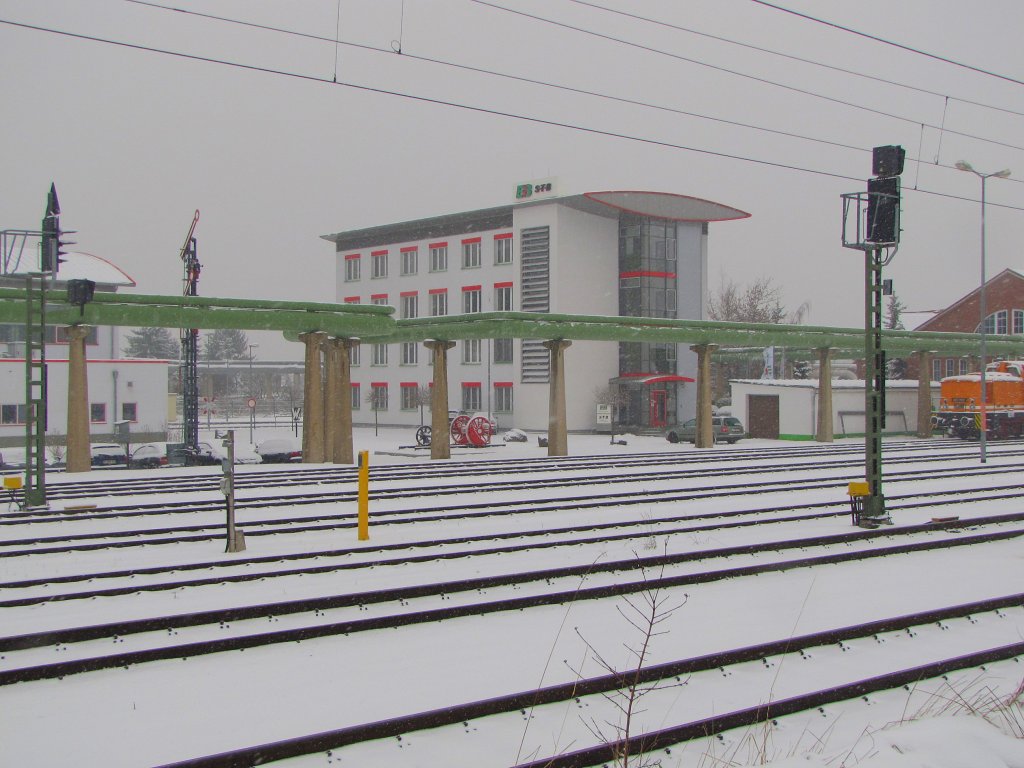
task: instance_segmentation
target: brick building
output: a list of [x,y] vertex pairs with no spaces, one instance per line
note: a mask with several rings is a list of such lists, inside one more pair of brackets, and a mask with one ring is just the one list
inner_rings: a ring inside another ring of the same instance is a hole
[[[1006,269],[985,283],[986,333],[991,334],[1024,334],[1024,275],[1012,269]],[[919,331],[976,333],[980,326],[980,288],[977,288],[918,327]],[[977,360],[964,357],[945,357],[935,356],[932,360],[931,380],[939,380],[946,376],[956,375],[977,369]]]

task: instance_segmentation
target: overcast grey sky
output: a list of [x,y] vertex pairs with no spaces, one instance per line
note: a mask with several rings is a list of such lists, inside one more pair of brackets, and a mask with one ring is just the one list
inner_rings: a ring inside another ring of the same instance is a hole
[[[1024,115],[1024,85],[887,46],[746,0],[592,0],[239,0],[172,0],[180,8],[364,46],[343,45],[161,9],[128,0],[0,0],[0,19],[280,72],[260,71],[87,40],[0,23],[0,67],[3,99],[0,228],[38,228],[50,182],[57,183],[65,228],[77,230],[78,248],[114,261],[137,280],[139,293],[176,294],[182,289],[179,250],[197,207],[201,295],[333,301],[334,258],[322,234],[513,202],[516,182],[555,175],[564,194],[611,189],[658,190],[705,198],[749,211],[751,219],[712,225],[709,256],[713,290],[723,274],[741,283],[771,274],[791,307],[810,301],[812,325],[860,326],[863,321],[863,256],[840,246],[841,193],[863,190],[873,145],[903,144],[909,157],[904,175],[903,244],[887,273],[909,310],[940,309],[979,284],[980,181],[950,167],[963,158],[984,172],[1010,168],[1014,177],[988,182],[988,274],[1024,266]],[[1024,80],[1024,4],[1016,0],[818,0],[779,0],[777,4],[1018,80]],[[594,4],[914,86],[916,90],[856,77],[596,8]],[[439,60],[650,104],[629,104],[425,61]],[[291,346],[266,340],[260,355],[287,354]],[[595,132],[519,119],[510,115],[587,128]],[[907,316],[914,325],[929,315]]]

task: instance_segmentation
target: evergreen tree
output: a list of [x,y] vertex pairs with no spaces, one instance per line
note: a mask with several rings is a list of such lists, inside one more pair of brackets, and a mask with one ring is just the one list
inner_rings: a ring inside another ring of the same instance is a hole
[[[883,325],[886,329],[899,330],[905,330],[901,315],[906,308],[896,295],[892,294],[889,298]],[[892,380],[900,380],[905,378],[907,370],[907,362],[900,357],[886,360],[886,378]]]
[[245,332],[238,329],[216,329],[206,335],[203,353],[204,358],[208,360],[236,360],[247,359],[249,342]]
[[176,360],[180,357],[180,342],[167,328],[137,328],[125,337],[125,345],[122,352],[127,356],[133,358],[154,358]]
[[805,360],[797,360],[793,362],[793,377],[796,379],[808,379],[810,375],[811,367],[810,363]]

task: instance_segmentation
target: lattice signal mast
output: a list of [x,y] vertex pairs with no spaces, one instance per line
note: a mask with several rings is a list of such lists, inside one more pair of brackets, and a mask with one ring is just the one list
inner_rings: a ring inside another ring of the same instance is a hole
[[[198,450],[199,414],[198,399],[198,329],[180,329],[182,356],[181,374],[182,396],[183,442],[188,450]],[[183,289],[183,296],[196,296],[201,266],[197,256],[197,247],[194,233],[201,214],[197,209],[180,253],[184,268]]]

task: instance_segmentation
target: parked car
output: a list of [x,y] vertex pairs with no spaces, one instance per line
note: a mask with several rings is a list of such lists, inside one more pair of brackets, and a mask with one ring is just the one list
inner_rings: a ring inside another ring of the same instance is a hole
[[281,463],[298,462],[302,460],[302,450],[292,438],[272,438],[262,442],[257,446],[256,451],[262,459],[263,463]]
[[[715,442],[721,442],[734,443],[746,435],[745,429],[739,419],[729,416],[712,416],[712,434]],[[696,419],[690,419],[667,433],[666,437],[670,443],[687,442],[695,443],[696,434]]]
[[168,462],[165,448],[159,445],[153,444],[142,444],[133,450],[129,462],[129,468],[157,468],[167,466]]
[[[191,465],[218,465],[228,458],[228,449],[219,442],[210,442],[200,441],[198,445],[198,452],[189,457]],[[261,456],[245,445],[236,444],[234,450],[234,464],[252,464],[262,462]]]
[[96,444],[90,446],[91,454],[91,466],[108,466],[127,465],[128,461],[124,446],[113,444]]

